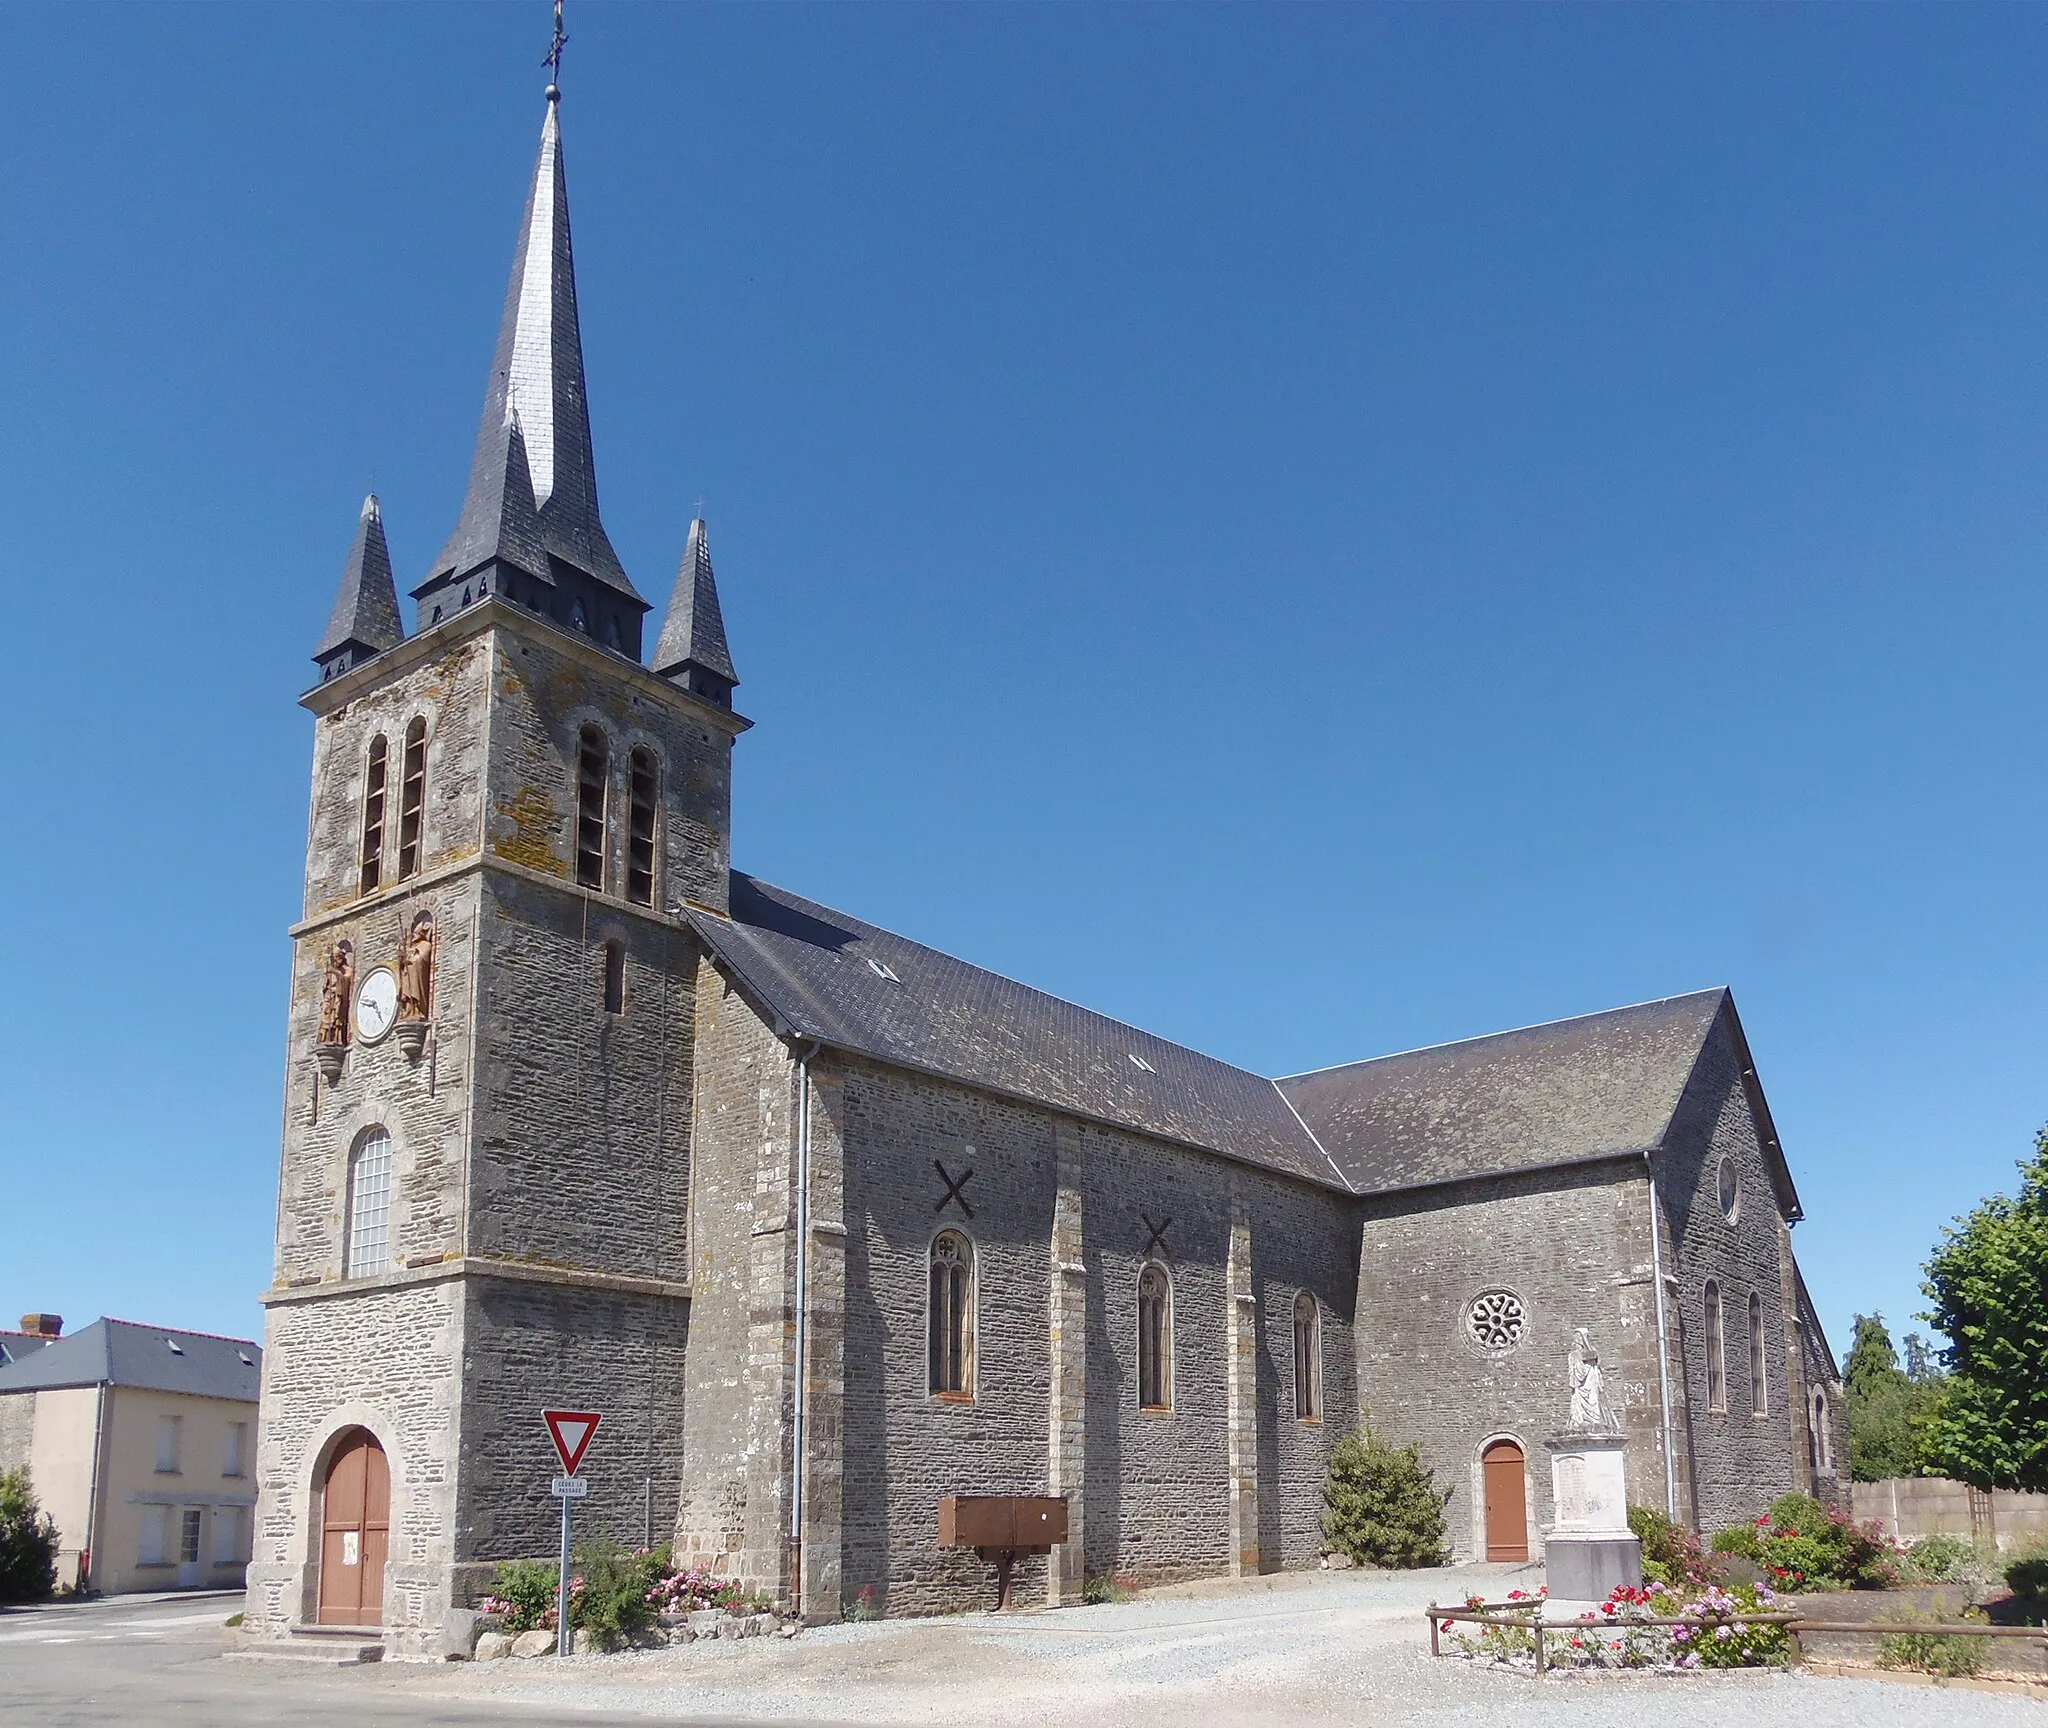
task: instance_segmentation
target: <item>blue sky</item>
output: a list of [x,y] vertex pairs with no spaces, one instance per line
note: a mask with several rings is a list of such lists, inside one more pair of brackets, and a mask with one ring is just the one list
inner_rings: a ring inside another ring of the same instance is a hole
[[[564,125],[605,522],[642,589],[663,599],[702,498],[749,716],[736,771],[736,862],[779,883],[1263,1072],[1287,1072],[1722,983],[1733,986],[1809,1213],[1796,1244],[1838,1349],[1853,1311],[1881,1307],[1902,1333],[1938,1227],[2010,1176],[2048,1112],[2041,699],[2048,480],[2048,12],[1998,8],[572,7]],[[273,1226],[289,925],[299,902],[311,720],[296,706],[364,491],[378,490],[406,588],[454,521],[542,108],[545,6],[10,7],[12,150],[0,191],[0,584],[9,613],[0,708],[17,775],[0,862],[0,1091],[6,1102],[0,1304],[253,1331]]]

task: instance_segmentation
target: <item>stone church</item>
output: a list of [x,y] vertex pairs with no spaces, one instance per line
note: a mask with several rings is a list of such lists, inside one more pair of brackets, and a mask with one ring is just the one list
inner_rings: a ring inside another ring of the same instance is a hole
[[596,492],[557,96],[551,88],[462,511],[402,618],[377,501],[366,502],[319,651],[304,917],[295,925],[277,1235],[267,1320],[247,1627],[260,1637],[324,1623],[381,1628],[393,1655],[426,1654],[503,1559],[553,1554],[558,1513],[542,1407],[600,1410],[580,1527],[635,1543],[657,1539],[827,1621],[856,1601],[910,1614],[990,1601],[992,1569],[972,1550],[939,1547],[940,1498],[975,1493],[1063,1496],[1069,1539],[1020,1566],[1018,1599],[1064,1604],[1103,1572],[1153,1581],[1314,1565],[1328,1452],[1366,1416],[1433,1466],[1460,1558],[1538,1559],[1552,1514],[1545,1440],[1565,1423],[1565,1351],[1587,1329],[1624,1422],[1632,1496],[1707,1529],[1750,1516],[1789,1488],[1833,1489],[1846,1448],[1836,1371],[1790,1247],[1801,1205],[1731,996],[1719,989],[1278,1079],[1255,1075],[981,969],[733,868],[729,816],[738,681],[701,518],[648,653],[647,602],[606,538]]

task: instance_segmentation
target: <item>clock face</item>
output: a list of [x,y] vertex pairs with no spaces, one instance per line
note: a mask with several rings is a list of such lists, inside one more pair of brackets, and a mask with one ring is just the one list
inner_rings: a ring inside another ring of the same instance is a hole
[[355,1007],[357,1031],[365,1044],[374,1044],[388,1032],[396,1019],[398,1000],[397,979],[389,968],[380,967],[368,973],[359,986]]

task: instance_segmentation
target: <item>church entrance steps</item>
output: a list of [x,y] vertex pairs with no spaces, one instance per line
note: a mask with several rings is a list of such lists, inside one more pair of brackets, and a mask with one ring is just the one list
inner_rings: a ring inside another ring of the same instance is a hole
[[285,1640],[256,1642],[225,1652],[231,1659],[313,1666],[351,1667],[381,1662],[385,1654],[384,1643],[372,1628],[310,1625],[293,1627]]

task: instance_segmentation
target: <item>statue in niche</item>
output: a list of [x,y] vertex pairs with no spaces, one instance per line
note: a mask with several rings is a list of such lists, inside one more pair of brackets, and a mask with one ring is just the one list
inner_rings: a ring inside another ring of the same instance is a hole
[[317,1042],[322,1045],[340,1047],[349,1044],[351,1007],[355,980],[355,968],[352,944],[342,940],[330,949],[327,959],[321,998],[321,1009]]
[[1571,1388],[1569,1428],[1577,1432],[1595,1432],[1614,1431],[1618,1426],[1616,1416],[1604,1393],[1604,1377],[1597,1351],[1590,1345],[1588,1329],[1578,1328],[1568,1357]]
[[403,941],[399,975],[398,1018],[403,1021],[424,1021],[430,1016],[432,1004],[433,970],[436,935],[432,913],[423,910],[414,917]]

